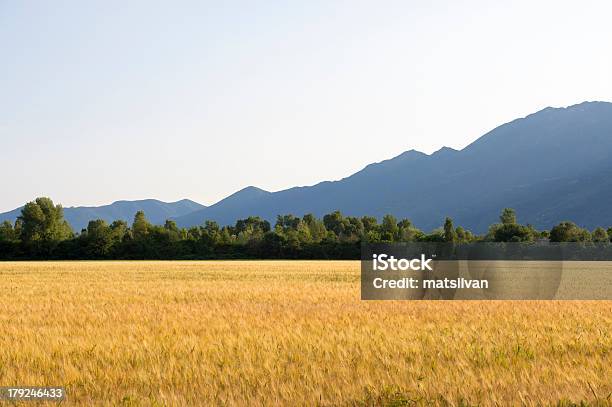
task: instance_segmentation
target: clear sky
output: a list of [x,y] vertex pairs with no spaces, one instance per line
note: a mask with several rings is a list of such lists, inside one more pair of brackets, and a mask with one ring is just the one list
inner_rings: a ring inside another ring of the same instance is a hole
[[155,198],[168,201],[189,198],[208,205],[250,184],[272,191],[345,177],[371,163],[386,159],[413,148],[430,153],[445,145],[460,149],[498,125],[549,106],[565,106],[588,100],[612,100],[612,3],[608,1],[328,1],[34,1],[0,0],[0,211],[12,209],[38,196],[49,196],[66,206],[106,204],[119,199]]

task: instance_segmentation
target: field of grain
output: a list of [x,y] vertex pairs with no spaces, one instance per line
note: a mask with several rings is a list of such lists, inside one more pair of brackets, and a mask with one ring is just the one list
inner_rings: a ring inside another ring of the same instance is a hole
[[486,301],[391,301],[369,302],[359,300],[359,262],[257,262],[86,262],[0,263],[0,385],[63,385],[68,389],[65,404],[116,405],[476,405],[567,405],[583,402],[594,405],[612,404],[612,301],[587,302],[569,301]]

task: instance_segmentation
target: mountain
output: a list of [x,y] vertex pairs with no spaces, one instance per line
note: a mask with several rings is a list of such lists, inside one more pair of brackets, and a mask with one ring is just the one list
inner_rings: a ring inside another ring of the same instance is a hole
[[203,208],[174,219],[178,225],[186,227],[200,225],[206,220],[215,220],[223,224],[234,224],[236,219],[246,218],[252,215],[251,208],[259,203],[272,193],[253,186],[249,186],[225,198],[209,208],[213,208],[207,212],[208,207]]
[[[138,210],[143,210],[147,218],[154,224],[163,224],[166,219],[184,215],[205,208],[203,205],[187,199],[168,203],[153,199],[144,199],[146,200],[124,201],[117,201],[109,205],[94,207],[72,207],[64,208],[64,215],[75,231],[79,231],[87,227],[88,221],[96,219],[103,219],[110,223],[115,220],[124,220],[131,224],[135,214]],[[0,222],[7,220],[13,222],[21,213],[21,207],[9,212],[0,214]]]
[[[548,108],[496,128],[461,150],[444,147],[430,155],[411,150],[385,161],[368,165],[362,170],[344,179],[274,192],[270,192],[251,186],[243,189],[209,207],[187,200],[170,203],[155,200],[121,201],[98,207],[65,207],[64,215],[76,231],[86,227],[89,220],[96,219],[131,221],[136,211],[143,210],[152,223],[161,224],[168,218],[175,219],[179,226],[201,225],[205,220],[213,220],[224,225],[249,216],[260,216],[274,223],[278,214],[314,214],[318,216],[337,210],[352,216],[372,215],[380,218],[389,212],[399,218],[408,218],[421,229],[430,230],[440,226],[446,216],[477,233],[485,232],[488,225],[497,221],[501,208],[510,207],[517,209],[519,221],[547,229],[563,220],[572,220],[587,228],[612,225],[612,144],[612,102],[586,102],[565,108]],[[13,220],[21,213],[19,208],[0,215],[0,221]]]
[[530,223],[539,228],[548,228],[563,220],[571,220],[589,228],[612,225],[612,122],[612,103],[587,102],[565,108],[549,108],[503,125],[484,135],[460,151],[445,147],[430,155],[411,150],[389,160],[369,165],[359,172],[338,181],[329,181],[306,187],[298,187],[272,193],[253,187],[248,187],[209,207],[175,218],[179,226],[199,225],[205,220],[214,220],[222,224],[233,224],[237,219],[257,215],[273,222],[278,214],[298,214],[313,213],[318,216],[337,210],[352,216],[372,215],[379,218],[388,213],[412,220],[415,225],[425,230],[439,227],[447,215],[457,223],[479,233],[484,232],[489,224],[496,222],[502,207],[516,208],[520,222]]

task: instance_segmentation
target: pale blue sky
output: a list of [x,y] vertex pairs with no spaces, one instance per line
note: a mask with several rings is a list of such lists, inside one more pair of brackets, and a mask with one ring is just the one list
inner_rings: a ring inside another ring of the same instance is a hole
[[264,1],[224,2],[188,1],[34,1],[0,0],[0,114],[1,182],[0,211],[10,210],[40,195],[49,196],[66,206],[104,204],[120,199],[154,198],[169,201],[187,197],[208,205],[249,184],[272,191],[347,176],[372,162],[384,160],[412,148],[430,153],[445,145],[460,149],[495,126],[548,106],[565,106],[588,100],[612,100],[612,7],[610,1]]

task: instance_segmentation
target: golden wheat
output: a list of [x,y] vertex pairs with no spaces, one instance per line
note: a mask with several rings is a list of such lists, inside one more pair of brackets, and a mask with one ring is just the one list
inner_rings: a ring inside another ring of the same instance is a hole
[[0,263],[0,385],[66,385],[68,405],[377,405],[386,403],[428,405],[544,405],[584,401],[591,404],[610,405],[612,386],[612,301],[591,302],[401,301],[368,302],[359,300],[359,262],[277,261],[229,262],[44,262]]

